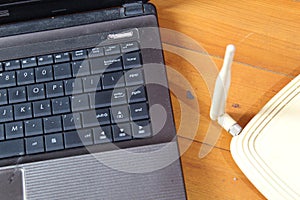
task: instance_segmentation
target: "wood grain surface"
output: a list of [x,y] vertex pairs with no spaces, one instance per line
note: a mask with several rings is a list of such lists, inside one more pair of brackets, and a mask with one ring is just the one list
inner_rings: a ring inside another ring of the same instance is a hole
[[240,170],[232,158],[230,152],[230,146],[231,136],[220,128],[209,119],[209,111],[213,89],[213,83],[222,64],[224,52],[227,44],[235,44],[237,49],[232,71],[232,83],[228,98],[226,110],[231,115],[244,127],[271,98],[296,76],[300,73],[300,1],[292,0],[257,0],[253,1],[241,0],[237,1],[211,0],[150,0],[157,7],[160,26],[168,30],[163,30],[162,37],[169,79],[176,125],[178,132],[188,200],[209,199],[265,199]]

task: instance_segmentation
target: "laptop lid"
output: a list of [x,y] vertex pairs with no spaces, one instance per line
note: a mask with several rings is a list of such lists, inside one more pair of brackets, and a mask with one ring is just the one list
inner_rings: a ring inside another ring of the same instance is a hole
[[0,24],[14,22],[19,21],[23,21],[31,19],[37,19],[47,17],[51,17],[59,15],[68,14],[76,12],[81,12],[107,8],[120,6],[124,4],[129,3],[138,2],[145,3],[149,0],[142,0],[138,1],[134,0],[90,0],[86,1],[82,0],[0,0]]

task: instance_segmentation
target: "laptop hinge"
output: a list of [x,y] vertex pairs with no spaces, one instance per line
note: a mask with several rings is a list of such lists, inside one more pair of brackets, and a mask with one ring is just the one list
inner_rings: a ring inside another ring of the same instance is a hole
[[125,4],[123,5],[124,11],[124,15],[127,16],[133,16],[140,15],[144,13],[144,7],[142,1],[137,1],[139,2]]

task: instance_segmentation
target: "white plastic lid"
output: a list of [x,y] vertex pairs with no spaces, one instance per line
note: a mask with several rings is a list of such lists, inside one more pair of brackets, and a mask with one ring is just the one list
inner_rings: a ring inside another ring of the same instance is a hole
[[231,145],[231,151],[234,159],[241,169],[249,179],[266,198],[271,199],[300,199],[300,74],[272,99],[251,121],[239,136],[233,138]]

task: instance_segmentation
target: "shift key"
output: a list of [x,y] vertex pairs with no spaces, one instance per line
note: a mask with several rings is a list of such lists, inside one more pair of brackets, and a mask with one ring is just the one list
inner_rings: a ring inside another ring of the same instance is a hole
[[0,158],[5,158],[17,156],[21,156],[25,154],[24,147],[24,143],[23,139],[18,139],[16,140],[12,140],[0,142]]

